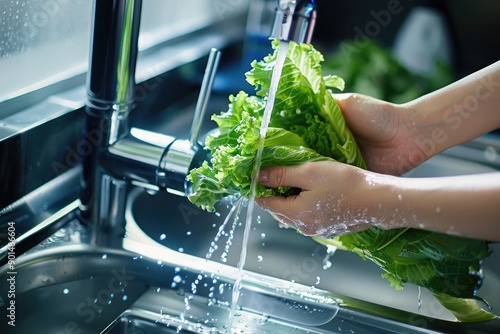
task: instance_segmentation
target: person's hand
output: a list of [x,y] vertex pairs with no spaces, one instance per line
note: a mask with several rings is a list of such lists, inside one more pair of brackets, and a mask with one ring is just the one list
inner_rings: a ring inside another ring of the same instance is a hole
[[259,175],[259,183],[268,187],[288,186],[302,189],[298,195],[285,197],[256,198],[257,203],[276,217],[282,226],[290,227],[298,230],[304,235],[328,238],[338,235],[361,231],[366,229],[376,222],[373,218],[375,211],[379,210],[378,206],[374,207],[371,203],[370,196],[374,196],[370,188],[370,173],[349,165],[328,161],[323,162],[311,162],[296,166],[282,167],[270,167],[262,168]]
[[384,174],[401,175],[409,171],[430,157],[429,152],[425,150],[425,145],[420,145],[421,135],[421,128],[415,127],[415,123],[412,117],[419,117],[403,105],[396,105],[364,95],[347,93],[333,95],[343,114],[347,125],[355,137],[369,170]]

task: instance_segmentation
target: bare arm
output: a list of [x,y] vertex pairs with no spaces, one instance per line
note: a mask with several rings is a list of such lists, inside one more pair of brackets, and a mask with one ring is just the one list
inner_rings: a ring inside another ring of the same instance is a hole
[[446,87],[401,106],[410,113],[414,128],[419,130],[414,138],[415,143],[423,149],[428,151],[433,155],[446,149],[484,134],[500,127],[500,61],[497,62]]
[[374,190],[378,193],[383,210],[377,214],[381,217],[378,225],[383,228],[406,227],[424,229],[438,232],[494,241],[500,241],[500,173],[493,173],[450,177],[428,178],[402,178],[383,176],[368,176],[375,188],[387,189],[386,192]]

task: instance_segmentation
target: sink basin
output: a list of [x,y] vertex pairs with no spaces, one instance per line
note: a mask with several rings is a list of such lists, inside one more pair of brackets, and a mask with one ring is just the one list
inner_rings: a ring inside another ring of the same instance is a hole
[[[204,260],[161,247],[152,242],[145,243],[144,235],[137,231],[131,239],[125,238],[121,247],[98,246],[104,241],[91,234],[93,241],[88,240],[87,229],[75,220],[28,253],[19,257],[16,263],[15,297],[8,296],[9,284],[4,278],[10,274],[5,266],[0,269],[0,296],[3,303],[15,300],[15,328],[8,325],[7,320],[0,323],[0,333],[109,333],[275,333],[331,333],[335,332],[376,333],[436,333],[431,330],[425,330],[394,320],[408,317],[406,313],[394,310],[393,319],[378,317],[355,309],[341,306],[342,301],[332,294],[324,293],[317,295],[308,287],[249,272],[245,272],[238,305],[229,332],[229,311],[235,274],[234,268]],[[130,223],[128,233],[139,227]]]

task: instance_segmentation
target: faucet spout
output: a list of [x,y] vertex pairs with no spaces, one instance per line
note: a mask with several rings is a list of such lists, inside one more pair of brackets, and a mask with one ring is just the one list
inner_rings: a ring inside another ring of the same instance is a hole
[[278,0],[275,19],[271,35],[271,37],[284,41],[294,41],[298,43],[310,43],[316,20],[317,12],[315,2],[314,0]]
[[135,71],[138,53],[138,42],[142,0],[94,0],[92,41],[90,59],[90,66],[87,78],[87,101],[84,113],[85,121],[83,144],[86,149],[83,161],[82,186],[79,214],[82,221],[97,226],[96,230],[116,234],[124,234],[126,203],[131,186],[141,187],[152,193],[165,190],[178,195],[185,196],[189,194],[190,185],[186,177],[191,169],[199,167],[204,161],[209,160],[208,153],[197,141],[201,123],[213,82],[220,54],[219,50],[213,49],[210,54],[190,136],[185,140],[136,128],[130,126],[128,117],[134,106]]

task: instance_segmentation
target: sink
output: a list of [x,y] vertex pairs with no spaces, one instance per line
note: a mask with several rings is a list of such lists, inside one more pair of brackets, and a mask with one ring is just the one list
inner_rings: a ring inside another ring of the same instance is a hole
[[[186,199],[163,192],[153,196],[138,187],[130,193],[127,206],[126,237],[116,238],[95,232],[75,219],[40,244],[16,259],[16,331],[4,321],[0,322],[0,333],[29,333],[42,331],[46,333],[228,333],[229,315],[242,241],[243,219],[238,222],[229,221],[224,230],[220,228],[230,207],[229,203],[218,202],[218,214],[208,213],[193,206]],[[235,315],[232,321],[232,333],[468,333],[497,332],[500,326],[497,320],[483,324],[463,324],[454,322],[449,313],[423,290],[420,298],[422,305],[419,310],[419,288],[408,284],[403,291],[396,291],[380,276],[381,272],[377,266],[351,253],[339,251],[329,256],[324,247],[292,230],[281,229],[266,212],[257,208],[249,241],[247,259]],[[436,175],[446,167],[446,173],[489,172],[491,168],[446,156],[440,156],[430,160],[410,176]],[[500,310],[498,294],[500,289],[499,246],[495,243],[492,256],[484,261],[485,280],[479,294],[489,301],[494,310]],[[0,308],[3,313],[9,302],[9,267],[0,267]],[[210,259],[205,259],[211,245],[214,249]],[[332,268],[323,269],[328,260]]]
[[[128,224],[128,233],[135,232],[133,237],[124,239],[121,247],[106,247],[98,244],[113,244],[112,240],[102,240],[105,236],[88,233],[88,228],[73,220],[53,236],[19,258],[16,264],[15,298],[8,296],[9,285],[5,278],[10,270],[4,266],[0,270],[0,296],[3,303],[15,300],[16,309],[15,314],[16,327],[10,327],[5,320],[0,323],[1,333],[105,333],[228,333],[229,306],[232,299],[232,287],[236,272],[235,268],[191,256],[146,241],[147,236],[138,231],[138,225]],[[366,333],[436,333],[431,330],[424,330],[397,320],[406,318],[409,314],[395,310],[392,319],[379,317],[354,308],[341,306],[345,301],[327,292],[316,294],[309,287],[245,271],[238,306],[232,324],[232,333],[331,333],[335,332]],[[374,310],[379,306],[366,304]]]

